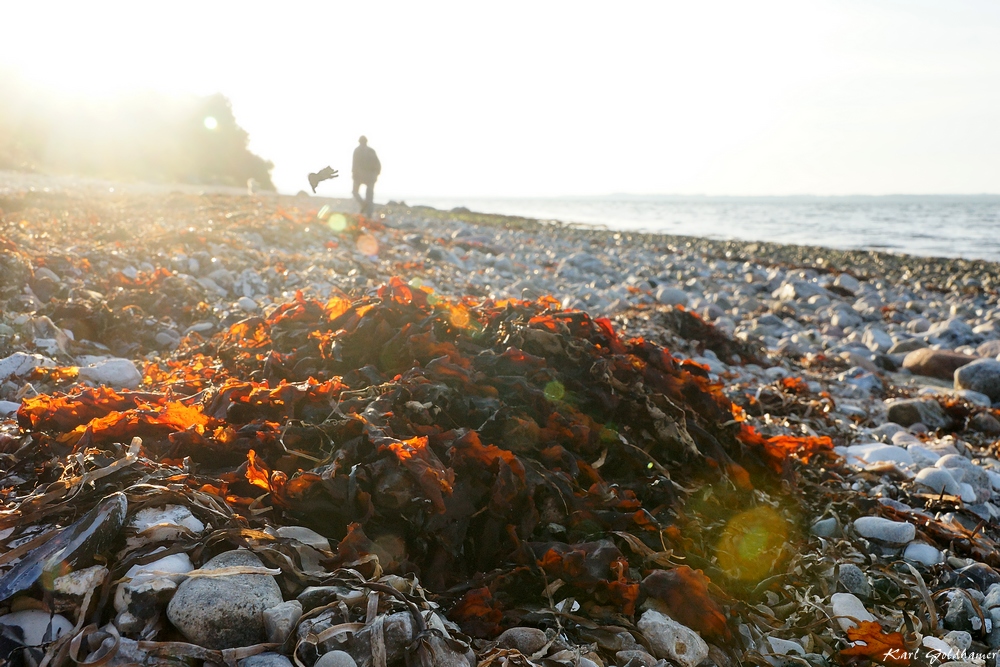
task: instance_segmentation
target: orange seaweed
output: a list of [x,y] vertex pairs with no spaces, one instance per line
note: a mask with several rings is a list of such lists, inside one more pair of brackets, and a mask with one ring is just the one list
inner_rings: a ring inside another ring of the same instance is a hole
[[840,651],[841,656],[868,658],[879,664],[902,667],[907,667],[911,662],[912,653],[907,649],[902,632],[885,633],[879,623],[872,621],[863,621],[856,627],[847,629],[847,636],[855,645]]

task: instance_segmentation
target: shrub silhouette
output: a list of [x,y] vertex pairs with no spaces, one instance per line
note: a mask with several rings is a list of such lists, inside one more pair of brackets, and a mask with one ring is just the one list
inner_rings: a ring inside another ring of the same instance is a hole
[[[264,189],[274,189],[270,174],[274,164],[248,151],[249,134],[236,123],[229,100],[221,94],[180,97],[146,91],[109,98],[58,95],[8,75],[0,76],[0,168],[47,173],[63,173],[128,180],[244,186],[251,177]],[[206,118],[214,119],[214,127],[207,126]]]

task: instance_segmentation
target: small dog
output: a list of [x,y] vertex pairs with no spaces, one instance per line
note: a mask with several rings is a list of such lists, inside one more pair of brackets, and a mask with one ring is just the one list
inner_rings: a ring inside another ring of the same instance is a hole
[[316,194],[316,187],[320,182],[338,177],[338,171],[333,169],[329,165],[315,173],[311,173],[307,176],[313,193]]

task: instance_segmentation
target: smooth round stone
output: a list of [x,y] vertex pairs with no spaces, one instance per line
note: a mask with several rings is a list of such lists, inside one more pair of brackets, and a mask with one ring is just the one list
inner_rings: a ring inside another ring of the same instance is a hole
[[327,538],[308,528],[301,526],[283,526],[276,529],[276,532],[279,537],[293,539],[304,544],[320,550],[330,550],[330,543]]
[[993,401],[1000,401],[1000,360],[986,358],[978,360],[961,367],[954,371],[954,385],[956,389],[969,389],[986,395]]
[[974,415],[969,421],[969,427],[979,432],[989,435],[1000,435],[1000,422],[991,414],[984,412]]
[[941,468],[956,469],[954,468],[965,469],[976,466],[973,463],[960,454],[948,454],[943,456],[937,461],[936,466]]
[[106,385],[112,388],[121,388],[134,389],[141,384],[143,377],[133,361],[128,359],[118,358],[111,358],[79,369],[79,378],[101,385]]
[[890,440],[896,433],[905,432],[902,426],[899,425],[892,422],[887,422],[870,430],[870,435],[875,438]]
[[952,392],[957,396],[977,405],[987,408],[991,407],[993,401],[986,394],[968,389],[959,389]]
[[928,488],[936,493],[946,493],[950,495],[960,495],[961,490],[959,484],[947,469],[935,467],[928,467],[919,471],[914,480],[916,483]]
[[314,667],[357,667],[357,663],[351,655],[343,651],[336,650],[330,652],[324,653],[314,665]]
[[687,306],[689,302],[689,296],[684,290],[663,286],[658,288],[654,296],[659,303],[666,305],[677,306],[675,305]]
[[854,521],[854,528],[859,535],[866,538],[895,545],[902,545],[914,540],[916,529],[912,524],[893,521],[880,517],[862,517]]
[[876,621],[875,617],[867,610],[861,600],[853,594],[847,593],[836,593],[831,596],[831,604],[834,617],[835,616],[850,618],[837,618],[836,620],[844,631],[857,625],[854,619],[860,622],[869,621]]
[[870,328],[863,333],[861,342],[873,351],[879,351],[884,352],[890,349],[894,343],[891,337],[884,331],[874,328]]
[[286,656],[272,652],[266,652],[251,656],[243,659],[238,662],[238,667],[293,667],[291,661]]
[[247,296],[242,296],[237,300],[236,305],[237,307],[246,312],[256,312],[260,307],[258,303],[253,299]]
[[860,284],[858,280],[849,274],[845,273],[839,273],[833,284],[849,291],[855,294],[860,288]]
[[881,443],[867,443],[869,444],[853,445],[847,448],[847,463],[853,465],[863,465],[880,462],[890,462],[909,465],[913,463],[912,456],[906,449],[893,445]]
[[909,447],[915,445],[921,445],[923,444],[921,440],[907,430],[894,432],[890,439],[892,444]]
[[162,346],[166,346],[173,345],[179,341],[165,332],[160,332],[156,334],[155,339],[156,343]]
[[527,627],[514,627],[503,632],[498,638],[498,645],[502,648],[515,649],[524,655],[530,656],[539,650],[546,644],[548,640],[544,632],[540,629]]
[[845,563],[840,565],[839,572],[839,581],[847,590],[862,599],[867,599],[871,593],[870,585],[865,574],[857,565],[850,563]]
[[838,521],[835,517],[829,517],[829,518],[818,521],[812,525],[811,530],[812,534],[821,537],[832,537],[838,535],[840,532],[840,527]]
[[929,466],[934,464],[941,458],[942,454],[919,444],[911,444],[906,447],[915,461],[918,465]]
[[966,482],[960,482],[959,487],[960,491],[958,495],[962,498],[963,502],[969,504],[973,504],[977,502],[977,491],[972,485]]
[[[947,350],[936,350],[928,348],[923,348],[907,353],[902,366],[916,375],[932,377],[948,381],[953,379],[957,370],[964,366],[976,361],[976,357],[957,353]],[[955,388],[967,388],[957,384]]]
[[903,559],[918,563],[928,567],[935,565],[943,561],[942,553],[936,548],[929,544],[917,542],[909,544],[903,552]]
[[[167,615],[171,623],[181,631],[189,641],[208,648],[221,649],[252,645],[264,641],[266,637],[263,616],[264,611],[283,602],[280,589],[272,575],[241,574],[216,577],[189,578],[180,585],[168,606]],[[214,556],[200,570],[212,570],[230,567],[264,567],[259,558],[249,550],[233,550]]]
[[616,652],[615,656],[619,664],[630,664],[636,667],[653,667],[658,663],[657,659],[645,651],[639,650],[625,650]]
[[947,425],[950,421],[940,404],[936,400],[924,398],[914,398],[912,399],[899,399],[887,404],[887,419],[902,426],[912,429],[915,424],[919,423],[933,429],[941,428]]
[[1000,491],[1000,474],[992,470],[986,470],[987,476],[994,491]]
[[947,469],[958,482],[969,484],[974,491],[972,499],[966,499],[965,502],[975,502],[976,494],[981,493],[980,501],[988,500],[992,493],[992,486],[985,469],[978,466],[963,456],[956,454],[950,454],[942,457],[935,463],[935,467]]

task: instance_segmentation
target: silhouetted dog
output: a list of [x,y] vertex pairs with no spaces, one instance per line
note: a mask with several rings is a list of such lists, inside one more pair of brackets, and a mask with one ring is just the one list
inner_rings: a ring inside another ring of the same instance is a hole
[[316,193],[316,187],[320,182],[338,177],[338,171],[331,168],[328,166],[315,173],[311,173],[307,176],[313,193]]

